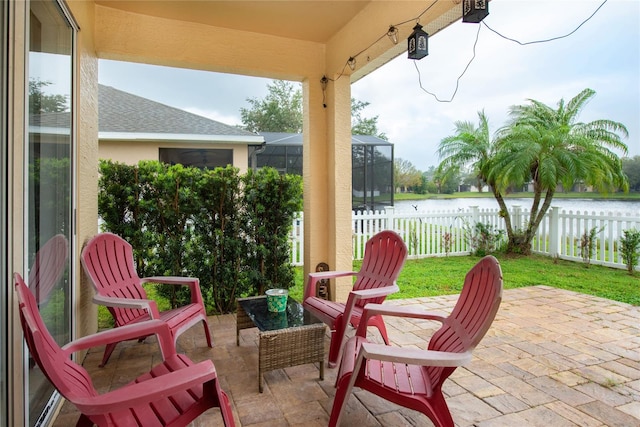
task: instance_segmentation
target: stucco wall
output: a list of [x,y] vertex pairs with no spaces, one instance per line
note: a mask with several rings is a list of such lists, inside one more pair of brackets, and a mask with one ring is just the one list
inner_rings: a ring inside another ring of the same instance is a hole
[[77,237],[75,243],[75,249],[72,253],[75,273],[75,332],[77,338],[97,331],[97,307],[92,301],[93,287],[84,274],[79,259],[79,255],[84,243],[97,232],[98,131],[98,62],[94,46],[94,5],[91,1],[67,1],[70,9],[80,28],[77,39],[77,43],[75,99],[77,116],[76,165],[76,222]]
[[248,145],[216,143],[199,143],[196,145],[184,142],[178,143],[171,143],[151,141],[116,141],[100,140],[98,153],[99,159],[110,159],[113,161],[135,166],[141,160],[159,160],[159,148],[179,148],[183,149],[187,148],[208,149],[228,149],[233,150],[233,166],[239,168],[241,173],[246,173],[248,166]]

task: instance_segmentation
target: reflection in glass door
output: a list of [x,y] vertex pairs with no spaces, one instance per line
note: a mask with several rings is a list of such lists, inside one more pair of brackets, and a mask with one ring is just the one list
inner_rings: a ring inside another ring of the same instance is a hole
[[[28,134],[26,180],[26,211],[28,215],[25,239],[27,247],[28,284],[38,300],[40,310],[46,325],[54,339],[61,345],[69,342],[71,330],[71,280],[70,257],[62,269],[56,272],[43,271],[41,276],[36,268],[37,263],[45,264],[52,239],[63,239],[71,243],[72,229],[71,215],[72,197],[72,67],[74,31],[59,4],[54,0],[30,1],[28,73]],[[30,361],[26,367],[28,380],[29,426],[40,425],[48,419],[55,397],[54,390],[36,365]]]

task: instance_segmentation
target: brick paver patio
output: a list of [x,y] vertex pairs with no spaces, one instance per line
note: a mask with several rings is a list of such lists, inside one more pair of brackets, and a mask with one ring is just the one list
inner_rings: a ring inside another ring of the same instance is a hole
[[[501,307],[490,331],[474,352],[474,359],[467,367],[457,369],[443,387],[456,425],[485,427],[502,426],[576,426],[585,427],[608,426],[640,426],[640,307],[544,286],[505,290]],[[317,366],[307,365],[265,373],[265,393],[259,393],[257,383],[257,329],[242,330],[240,347],[236,346],[235,316],[231,314],[209,318],[215,348],[207,348],[200,327],[195,327],[178,338],[178,349],[197,361],[210,357],[214,361],[223,387],[231,399],[238,426],[326,426],[333,399],[336,369],[325,369],[325,380],[319,380]],[[154,338],[148,339],[143,343],[129,342],[118,345],[106,368],[97,368],[103,352],[97,348],[87,355],[84,365],[93,377],[96,388],[101,392],[120,386],[158,362],[159,354]],[[393,405],[363,390],[356,390],[351,396],[342,426],[433,426],[422,414]],[[424,347],[434,325],[428,322],[388,319],[389,336],[397,345]],[[387,304],[418,306],[430,310],[449,312],[458,297],[448,296],[391,301]],[[71,405],[65,404],[54,426],[74,425],[79,416]],[[212,409],[195,421],[194,426],[222,426],[218,409]]]

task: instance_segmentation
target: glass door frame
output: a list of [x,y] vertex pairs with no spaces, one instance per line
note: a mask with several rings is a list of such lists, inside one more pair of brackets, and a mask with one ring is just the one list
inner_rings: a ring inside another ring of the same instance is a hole
[[[8,241],[8,226],[7,211],[8,207],[7,158],[8,132],[7,125],[8,115],[7,111],[8,103],[7,93],[8,85],[7,59],[8,51],[8,2],[2,1],[0,5],[0,93],[3,94],[0,100],[0,255],[0,277],[7,278],[8,253],[7,249]],[[8,351],[9,345],[8,339],[9,293],[10,286],[3,286],[0,294],[0,427],[6,427],[8,422],[8,385],[9,381],[7,367],[7,362],[10,355]]]
[[[69,95],[68,99],[70,116],[69,121],[69,202],[68,207],[69,211],[67,236],[69,241],[69,258],[67,278],[68,282],[68,304],[64,304],[65,328],[68,328],[68,340],[73,339],[76,325],[74,308],[75,294],[74,284],[76,283],[75,272],[75,249],[76,223],[75,219],[76,203],[77,117],[77,38],[79,27],[63,0],[37,0],[38,2],[49,3],[56,8],[64,25],[68,26],[70,32]],[[31,46],[31,26],[30,17],[31,5],[36,2],[32,0],[27,8],[25,31],[25,74],[24,85],[25,103],[23,163],[24,170],[23,179],[26,196],[30,185],[30,155],[31,140],[29,108],[30,55],[32,51]],[[44,405],[41,413],[33,420],[30,414],[29,365],[28,350],[23,342],[23,373],[24,379],[23,414],[25,425],[48,425],[56,411],[56,407],[61,401],[60,395],[54,388]],[[29,216],[31,200],[25,196],[23,204],[24,212],[23,222],[24,226],[23,235],[25,243],[24,247],[23,260],[24,269],[23,276],[28,278],[29,258],[29,252],[37,248],[29,248],[30,234],[36,231],[28,229],[31,227]]]

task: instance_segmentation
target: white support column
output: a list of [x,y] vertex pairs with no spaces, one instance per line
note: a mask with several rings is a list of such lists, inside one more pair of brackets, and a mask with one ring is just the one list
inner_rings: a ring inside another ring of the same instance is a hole
[[[351,224],[352,220],[351,197],[352,177],[351,170],[352,153],[351,142],[351,99],[350,82],[347,76],[330,81],[323,92],[320,80],[322,76],[304,82],[304,146],[303,146],[305,242],[304,252],[305,276],[320,262],[326,262],[332,270],[352,270],[352,241]],[[351,281],[347,279],[331,281],[331,297],[340,301],[345,299],[351,287]]]

